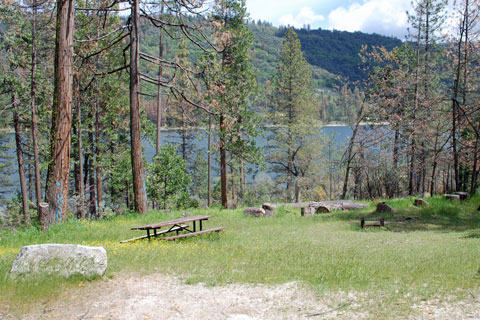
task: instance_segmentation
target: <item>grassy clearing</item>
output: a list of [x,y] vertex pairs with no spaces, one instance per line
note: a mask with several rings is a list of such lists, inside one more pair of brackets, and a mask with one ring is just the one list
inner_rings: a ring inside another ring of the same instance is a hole
[[205,227],[224,226],[228,229],[221,233],[186,239],[177,243],[145,240],[120,245],[120,240],[142,235],[141,231],[131,231],[131,227],[178,217],[181,212],[153,212],[143,216],[130,215],[97,222],[73,221],[53,226],[46,234],[33,228],[13,231],[2,230],[0,234],[0,304],[24,301],[54,300],[66,287],[77,286],[81,279],[48,279],[19,283],[4,280],[14,258],[23,245],[43,243],[70,243],[106,247],[109,260],[108,277],[122,271],[136,271],[141,273],[160,272],[180,275],[188,283],[204,282],[211,285],[230,283],[283,283],[291,281],[302,281],[320,293],[332,290],[351,290],[364,292],[373,299],[368,299],[369,310],[378,310],[380,317],[385,307],[376,308],[385,302],[392,305],[384,312],[408,312],[409,305],[416,299],[428,299],[436,295],[454,295],[476,294],[480,285],[479,269],[480,265],[480,214],[477,210],[480,197],[461,203],[451,203],[438,197],[429,199],[430,206],[421,209],[411,206],[413,199],[399,199],[386,202],[396,209],[395,213],[383,216],[387,222],[412,217],[409,222],[393,222],[382,228],[361,230],[359,226],[359,218],[376,219],[373,206],[360,211],[324,214],[313,217],[302,217],[290,208],[281,208],[277,216],[270,218],[243,217],[242,210],[194,210],[192,214],[211,214],[216,217],[206,222]]

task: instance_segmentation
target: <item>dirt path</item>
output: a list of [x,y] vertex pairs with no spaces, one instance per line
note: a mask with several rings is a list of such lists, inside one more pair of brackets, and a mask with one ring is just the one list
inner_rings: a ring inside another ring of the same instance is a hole
[[[142,276],[135,274],[122,274],[110,280],[92,282],[83,287],[72,290],[65,294],[62,300],[46,305],[38,305],[33,312],[19,317],[23,319],[57,319],[68,320],[106,319],[123,320],[171,319],[224,319],[231,320],[278,319],[357,319],[376,318],[365,311],[370,301],[365,294],[354,292],[349,293],[339,292],[326,294],[319,298],[313,292],[294,282],[281,285],[253,285],[237,284],[213,287],[202,284],[189,285],[174,277],[162,274],[154,274]],[[415,314],[399,318],[417,319],[480,319],[480,299],[472,295],[471,299],[459,302],[454,300],[444,299],[421,301],[414,305]],[[0,319],[16,319],[13,315],[0,314]],[[392,318],[398,318],[392,314]]]
[[[23,316],[22,319],[74,319],[78,320],[99,319],[131,320],[162,319],[218,319],[241,320],[266,319],[318,319],[321,313],[323,319],[327,318],[336,319],[340,318],[351,319],[353,315],[345,310],[347,305],[351,307],[353,296],[340,294],[322,302],[316,298],[315,294],[296,283],[290,283],[272,286],[266,285],[230,285],[213,287],[202,284],[188,285],[176,278],[162,274],[154,274],[145,276],[131,275],[122,275],[112,280],[94,282],[85,287],[74,290],[65,296],[63,301],[58,301],[49,306],[37,308],[43,309]],[[365,318],[366,315],[356,314],[355,319]]]

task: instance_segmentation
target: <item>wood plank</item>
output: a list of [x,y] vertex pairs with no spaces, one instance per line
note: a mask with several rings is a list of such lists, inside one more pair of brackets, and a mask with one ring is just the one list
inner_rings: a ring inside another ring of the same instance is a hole
[[161,222],[143,226],[130,228],[133,230],[138,230],[157,229],[166,226],[174,225],[177,224],[177,225],[184,224],[188,222],[206,220],[213,217],[214,216],[210,215],[208,216],[196,216],[186,217],[168,221]]
[[[188,227],[188,225],[182,225],[179,227],[175,227],[170,230],[163,230],[156,233],[156,235],[152,234],[150,234],[150,237],[155,237],[164,234],[168,232],[173,232],[178,230],[182,230]],[[148,235],[144,235],[144,236],[137,237],[126,240],[120,241],[120,243],[125,243],[142,239],[148,238]]]
[[163,238],[159,239],[162,240],[173,240],[181,238],[185,238],[188,237],[202,234],[212,232],[217,232],[221,231],[225,229],[225,227],[216,227],[218,228],[214,228],[206,230],[190,233],[174,236]]
[[138,237],[137,237],[125,240],[120,241],[120,243],[125,243],[137,240],[143,239],[149,237],[146,235]]

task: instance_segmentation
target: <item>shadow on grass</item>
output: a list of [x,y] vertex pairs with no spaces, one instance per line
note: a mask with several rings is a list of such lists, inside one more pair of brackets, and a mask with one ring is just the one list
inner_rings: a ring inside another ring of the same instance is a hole
[[[388,213],[376,213],[374,204],[369,207],[362,210],[358,210],[341,212],[336,212],[325,216],[324,219],[334,219],[350,221],[354,226],[358,226],[358,230],[362,230],[360,227],[360,221],[363,217],[367,222],[367,224],[371,221],[377,221],[382,217],[385,221],[385,229],[394,232],[425,231],[438,231],[442,232],[455,231],[459,232],[480,229],[480,213],[477,209],[480,202],[480,197],[476,196],[462,202],[445,200],[442,196],[436,196],[427,200],[429,204],[424,207],[415,207],[413,204],[415,198],[404,198],[400,199],[386,200],[386,203],[394,209],[394,212]],[[480,232],[478,230],[468,235],[468,238],[480,238]]]

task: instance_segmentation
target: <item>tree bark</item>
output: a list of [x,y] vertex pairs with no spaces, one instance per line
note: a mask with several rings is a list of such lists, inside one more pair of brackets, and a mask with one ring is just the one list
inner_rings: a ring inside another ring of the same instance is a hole
[[95,132],[96,130],[95,139],[95,148],[96,154],[95,158],[96,160],[96,190],[98,207],[97,208],[97,218],[101,220],[103,213],[100,204],[102,201],[102,178],[101,161],[100,156],[101,158],[101,148],[100,143],[101,145],[100,132],[100,117],[98,109],[98,106],[96,106],[95,113]]
[[474,146],[473,159],[472,172],[471,177],[470,194],[473,196],[475,194],[476,188],[476,184],[478,173],[477,167],[478,161],[478,149],[479,137],[477,134]]
[[71,114],[73,71],[74,14],[74,0],[57,0],[56,6],[57,10],[56,35],[54,92],[52,111],[52,124],[50,140],[50,158],[47,177],[46,196],[49,207],[49,215],[40,217],[41,224],[45,231],[56,220],[65,219],[67,211],[68,183],[70,160],[71,136]]
[[24,221],[28,224],[32,223],[31,222],[29,211],[28,200],[27,182],[26,181],[25,170],[23,156],[21,137],[19,115],[17,101],[14,93],[12,93],[12,105],[14,110],[13,117],[13,121],[15,133],[16,148],[18,167],[21,188],[22,202],[22,212],[24,217]]
[[[81,101],[79,100],[77,106],[77,142],[78,172],[77,183],[76,187],[79,204],[78,205],[77,214],[81,219],[85,219],[85,189],[84,178],[83,147],[82,130],[81,107]],[[80,100],[80,95],[78,95],[78,99]]]
[[134,0],[131,9],[130,53],[130,122],[131,144],[131,155],[135,209],[138,213],[142,214],[147,211],[147,207],[146,188],[144,176],[144,171],[142,151],[142,144],[140,120],[140,107],[139,100],[140,88],[139,59],[140,51],[138,34],[139,18],[139,0]]
[[42,200],[41,187],[40,169],[38,151],[38,129],[37,120],[35,99],[36,99],[36,54],[36,31],[37,25],[36,21],[37,9],[37,4],[36,0],[33,0],[32,25],[32,46],[31,69],[31,99],[30,103],[31,107],[32,120],[32,139],[34,160],[34,164],[35,174],[34,173],[36,204],[39,218],[40,216],[40,204]]
[[211,180],[212,174],[211,176],[212,162],[212,128],[211,115],[209,115],[208,136],[208,184],[207,188],[208,188],[207,202],[207,206],[210,207],[212,202],[211,199]]
[[[163,112],[162,95],[162,88],[160,84],[162,80],[163,68],[161,64],[159,64],[158,72],[158,76],[157,97],[157,120],[156,143],[156,155],[160,155],[161,143],[161,138],[162,116]],[[163,60],[164,52],[164,48],[163,29],[159,29],[159,60]],[[162,0],[161,7],[161,16],[164,12],[164,3]]]
[[221,203],[224,208],[228,208],[227,184],[227,171],[226,154],[225,141],[224,132],[226,124],[223,113],[220,116],[220,143],[219,147],[220,155],[220,164],[221,170],[220,174],[221,182]]

